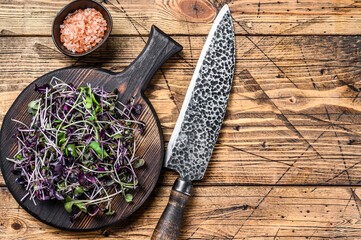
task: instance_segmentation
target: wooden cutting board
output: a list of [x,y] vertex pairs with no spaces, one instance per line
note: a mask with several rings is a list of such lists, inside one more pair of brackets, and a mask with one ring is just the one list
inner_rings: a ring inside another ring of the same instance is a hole
[[[15,199],[25,210],[38,219],[52,226],[63,229],[77,231],[82,231],[98,229],[114,224],[126,218],[139,208],[149,196],[158,179],[162,165],[164,149],[163,137],[158,118],[149,100],[144,96],[143,92],[158,68],[169,58],[182,49],[180,45],[153,25],[149,39],[144,49],[133,63],[121,73],[115,73],[101,69],[83,67],[77,68],[73,67],[57,70],[40,77],[23,90],[11,107],[4,119],[0,135],[1,149],[0,156],[1,170],[7,186]],[[18,124],[10,119],[16,119],[28,124],[33,116],[27,113],[27,106],[30,101],[37,99],[40,95],[33,90],[35,83],[39,86],[49,82],[54,76],[68,83],[73,83],[75,87],[88,85],[103,87],[107,91],[111,91],[117,88],[121,94],[120,101],[125,102],[134,97],[135,102],[143,106],[143,110],[138,119],[146,124],[145,133],[136,136],[137,144],[136,154],[143,157],[147,165],[136,172],[139,178],[139,188],[133,191],[134,198],[132,203],[127,203],[121,196],[117,196],[112,202],[112,209],[116,211],[115,216],[107,216],[101,212],[93,218],[84,214],[72,224],[69,219],[69,214],[65,211],[63,202],[57,200],[43,201],[36,201],[38,205],[27,199],[22,202],[20,200],[26,193],[24,187],[15,183],[16,175],[12,174],[13,164],[5,159],[13,156],[17,150],[16,140],[12,137],[17,131]]]

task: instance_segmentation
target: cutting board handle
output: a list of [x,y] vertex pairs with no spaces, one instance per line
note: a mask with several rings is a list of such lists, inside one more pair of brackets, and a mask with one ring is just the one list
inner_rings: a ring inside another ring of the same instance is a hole
[[151,29],[150,35],[145,47],[136,59],[129,66],[123,73],[128,78],[131,83],[131,85],[137,88],[137,90],[143,92],[154,75],[159,68],[172,56],[183,49],[183,47],[162,31],[160,29],[153,25]]
[[192,188],[192,184],[191,182],[181,178],[178,178],[175,182],[171,191],[171,195],[170,196],[169,201],[160,219],[154,231],[151,240],[174,240],[178,238],[182,222],[183,215],[184,209],[188,200],[191,195]]

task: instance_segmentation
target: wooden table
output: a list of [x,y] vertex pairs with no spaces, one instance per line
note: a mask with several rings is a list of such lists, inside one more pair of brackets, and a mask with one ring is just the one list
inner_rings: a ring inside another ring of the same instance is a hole
[[[234,19],[237,55],[234,83],[228,109],[218,142],[203,181],[195,183],[194,193],[186,210],[181,239],[360,239],[361,235],[361,146],[360,114],[361,108],[360,92],[361,88],[361,5],[360,1],[340,0],[322,0],[316,1],[294,0],[249,0],[245,1],[197,0],[124,0],[109,0],[106,5],[114,18],[114,27],[111,38],[100,50],[88,57],[77,59],[67,57],[58,52],[51,40],[51,23],[57,13],[69,0],[0,0],[0,114],[1,120],[16,97],[30,82],[49,71],[68,66],[88,64],[120,72],[136,57],[143,47],[153,23],[183,45],[184,51],[165,64],[152,81],[146,93],[158,113],[166,141],[170,138],[196,63],[215,15],[224,3],[228,2]],[[10,194],[1,177],[0,184],[0,239],[96,239],[106,237],[110,239],[149,239],[167,202],[171,187],[177,175],[171,171],[163,170],[158,185],[149,200],[128,220],[108,229],[86,233],[75,233],[58,230],[41,223],[20,208]]]

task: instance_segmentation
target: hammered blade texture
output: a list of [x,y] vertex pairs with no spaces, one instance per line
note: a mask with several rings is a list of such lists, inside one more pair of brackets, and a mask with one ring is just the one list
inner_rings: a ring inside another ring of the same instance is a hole
[[205,56],[198,75],[179,133],[178,137],[175,142],[172,152],[166,166],[180,173],[181,177],[190,181],[202,179],[205,172],[220,130],[226,110],[233,79],[235,60],[235,43],[233,26],[230,13],[227,11],[218,25]]

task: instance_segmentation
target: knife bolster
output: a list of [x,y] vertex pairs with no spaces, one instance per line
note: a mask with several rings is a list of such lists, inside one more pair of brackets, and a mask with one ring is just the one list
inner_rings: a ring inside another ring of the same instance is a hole
[[185,194],[189,196],[191,196],[191,194],[193,187],[192,182],[184,179],[182,178],[177,178],[173,186],[172,190],[174,190],[181,193]]

